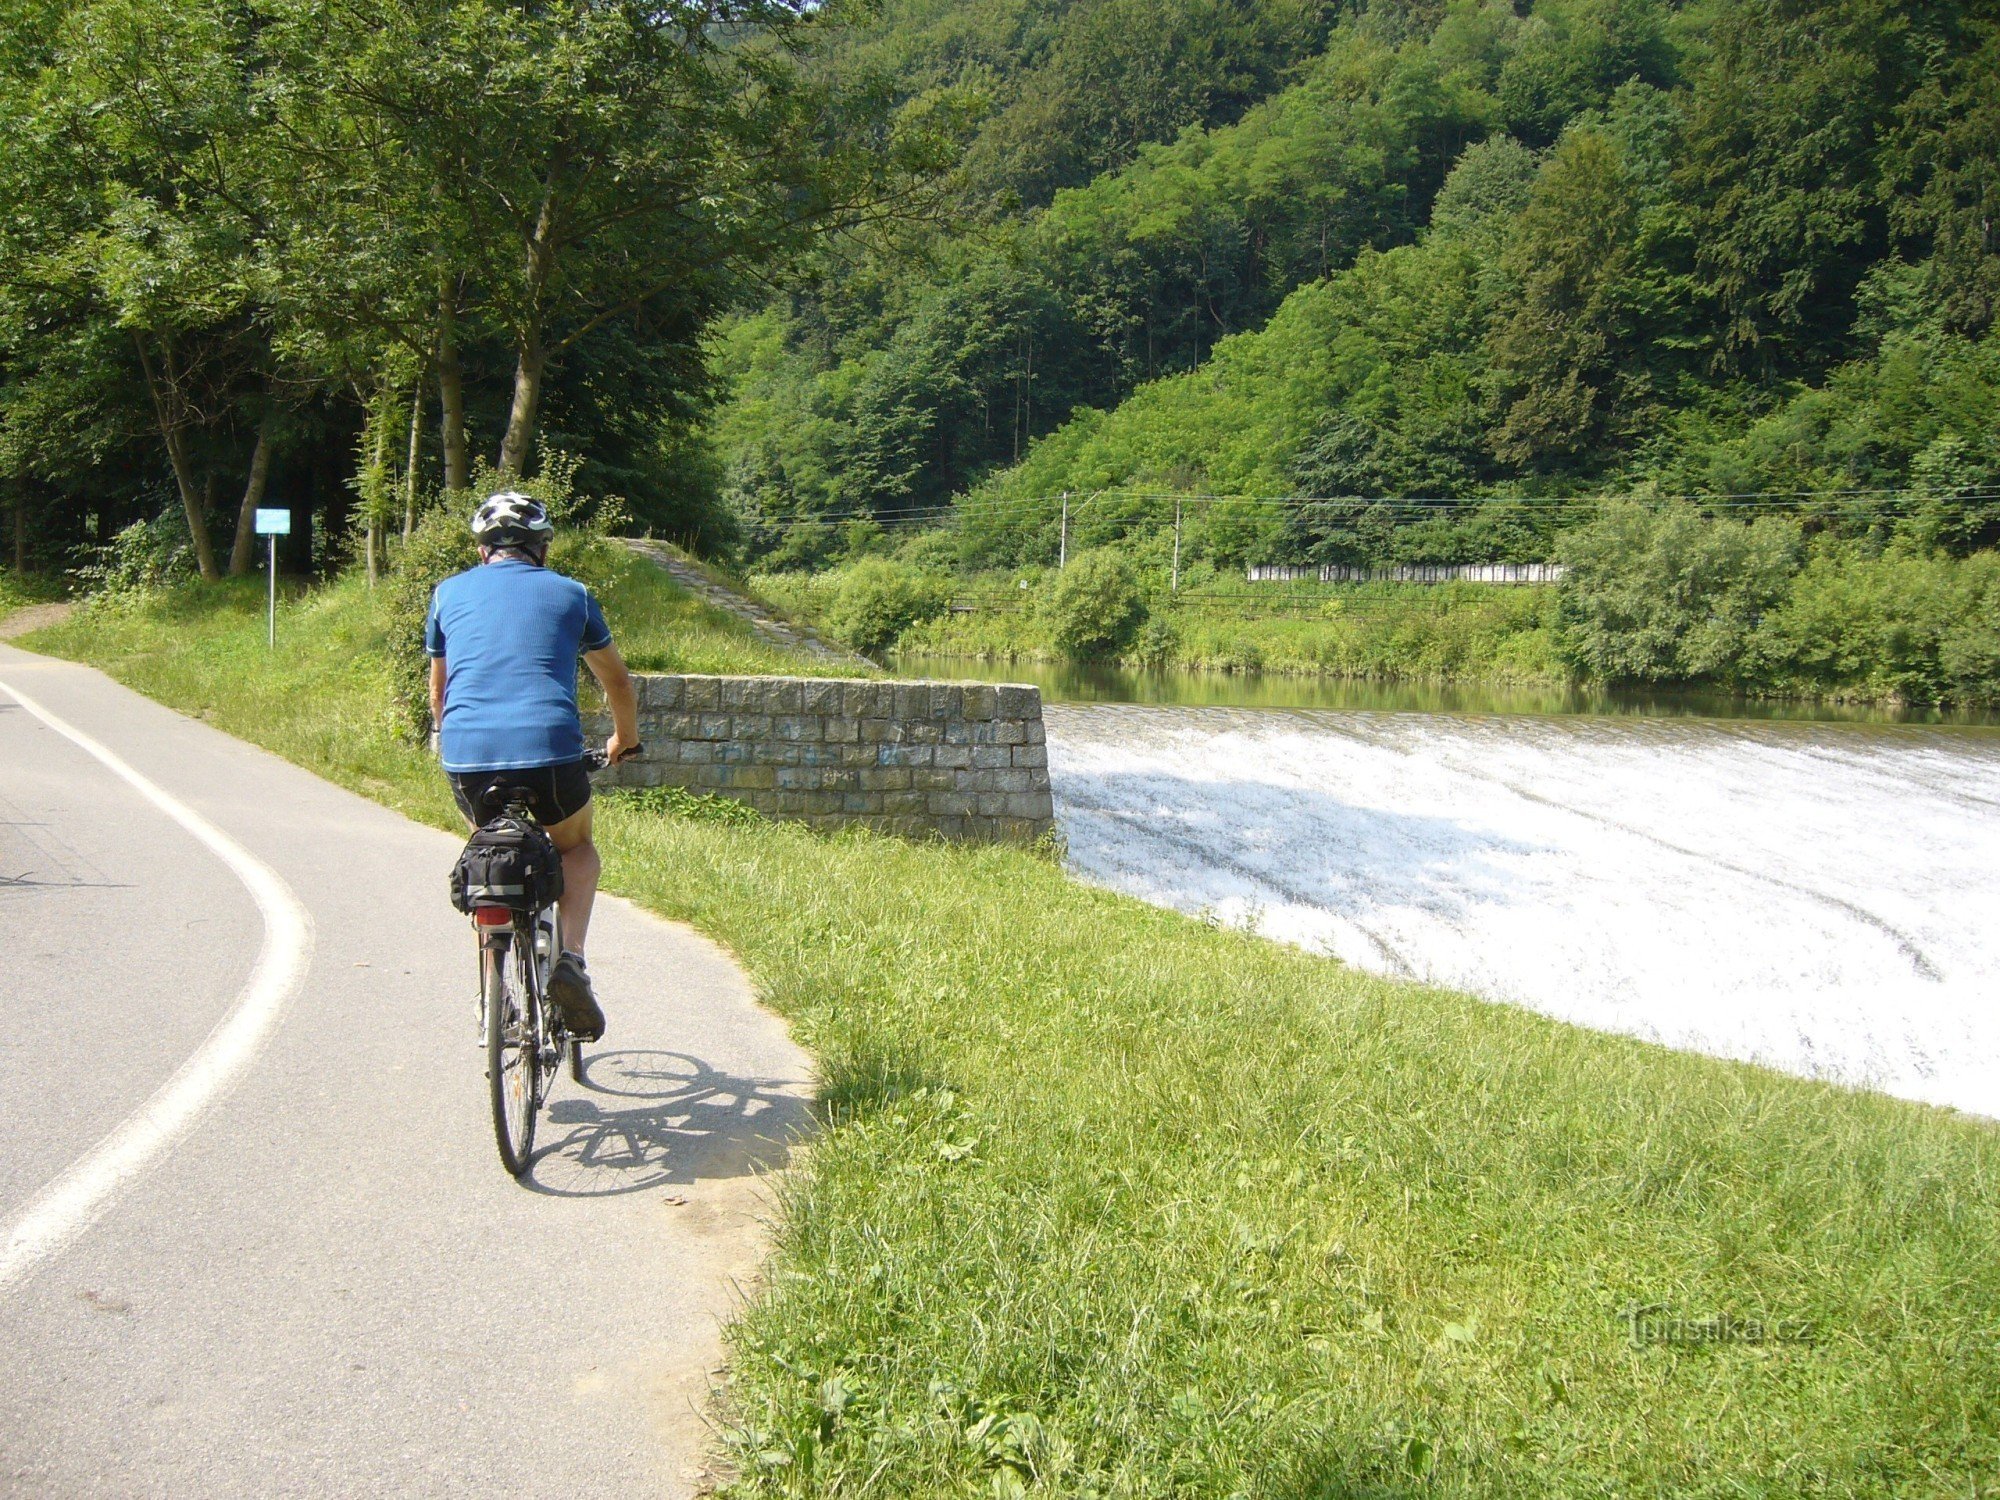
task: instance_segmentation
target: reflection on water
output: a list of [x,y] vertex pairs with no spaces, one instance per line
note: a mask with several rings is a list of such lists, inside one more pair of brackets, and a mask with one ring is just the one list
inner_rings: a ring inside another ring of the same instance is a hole
[[999,662],[969,657],[899,654],[892,659],[893,670],[909,676],[1035,684],[1048,702],[1094,702],[1486,715],[1597,715],[1879,723],[1932,723],[2000,725],[2000,713],[1817,703],[1792,700],[1754,700],[1718,693],[1386,681],[1180,669],[1140,670],[1094,664]]

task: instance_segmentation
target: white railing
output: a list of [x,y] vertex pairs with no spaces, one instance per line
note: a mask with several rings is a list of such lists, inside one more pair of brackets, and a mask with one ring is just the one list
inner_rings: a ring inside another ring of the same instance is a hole
[[1566,570],[1563,565],[1547,563],[1484,563],[1480,564],[1375,566],[1327,565],[1251,565],[1246,572],[1250,582],[1315,582],[1333,583],[1403,582],[1420,583],[1476,582],[1500,584],[1549,584],[1559,582]]

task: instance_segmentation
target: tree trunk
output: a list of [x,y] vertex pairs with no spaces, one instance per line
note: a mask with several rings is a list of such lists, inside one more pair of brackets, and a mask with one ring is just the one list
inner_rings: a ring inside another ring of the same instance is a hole
[[526,272],[528,294],[527,305],[533,311],[529,324],[519,332],[512,404],[497,467],[502,475],[514,478],[522,473],[533,441],[547,353],[543,342],[542,299],[552,273],[556,188],[553,173],[546,188],[528,248]]
[[13,522],[13,569],[18,574],[24,574],[28,571],[27,560],[27,485],[17,479],[14,489]]
[[462,371],[456,335],[456,291],[445,279],[440,286],[438,369],[441,409],[441,443],[445,488],[449,491],[465,491],[470,483]]
[[404,505],[402,527],[402,537],[405,544],[410,541],[415,524],[419,469],[421,458],[421,421],[426,371],[420,371],[412,392],[408,434],[408,449],[404,483]]
[[171,346],[163,344],[164,372],[170,384],[164,388],[140,333],[134,329],[134,341],[156,413],[192,539],[200,575],[206,581],[219,581],[220,575],[201,500],[197,492],[181,424],[170,415],[170,407],[178,407],[178,397],[172,388]]
[[377,584],[380,570],[379,563],[388,504],[387,437],[387,415],[389,391],[385,375],[382,391],[371,418],[375,431],[371,467],[373,479],[362,499],[366,509],[364,543],[367,586],[372,590]]
[[498,470],[503,476],[518,477],[522,472],[534,435],[545,357],[539,349],[523,350],[517,360],[513,398],[508,422],[499,456]]
[[228,570],[229,577],[245,576],[254,564],[255,512],[265,496],[271,460],[271,436],[275,418],[276,403],[271,382],[267,381],[265,401],[250,462],[248,477],[239,510]]

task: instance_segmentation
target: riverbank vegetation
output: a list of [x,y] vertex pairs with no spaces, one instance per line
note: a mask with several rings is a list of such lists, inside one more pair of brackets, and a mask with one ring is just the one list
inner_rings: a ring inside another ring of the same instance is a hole
[[[1990,1335],[2000,1295],[2000,1142],[1990,1122],[1591,1033],[1502,1006],[1382,978],[1086,887],[1024,851],[932,846],[663,812],[660,800],[607,798],[600,814],[609,885],[728,943],[819,1061],[823,1135],[781,1184],[775,1260],[735,1326],[723,1428],[745,1496],[889,1492],[906,1495],[1740,1494],[1963,1494],[2000,1464],[2000,1361]],[[436,768],[400,730],[385,596],[353,578],[286,601],[274,655],[253,592],[188,588],[88,609],[30,644],[98,662],[124,680],[440,828],[456,826]]]
[[[1200,560],[1183,569],[1177,587],[1158,545],[1108,546],[1080,553],[1066,571],[1041,566],[953,574],[926,540],[884,557],[816,573],[755,574],[753,587],[791,612],[850,638],[857,619],[868,620],[872,650],[1034,662],[1083,658],[1136,666],[1454,682],[1692,685],[1748,696],[1980,708],[2000,703],[2000,554],[1943,555],[1920,547],[1808,534],[1792,516],[1765,516],[1752,523],[1702,516],[1689,507],[1606,505],[1593,521],[1563,534],[1555,553],[1568,570],[1559,585],[1251,582]],[[866,601],[894,595],[897,610],[869,612]]]
[[[1169,538],[1188,565],[1547,562],[1579,548],[1605,567],[1604,539],[1629,541],[1628,575],[1657,575],[1652,544],[1614,513],[1626,496],[1710,558],[1771,549],[1780,522],[1791,622],[1753,647],[1736,582],[1699,565],[1619,644],[1605,600],[1565,600],[1564,669],[1596,677],[1745,689],[1989,701],[1996,685],[1974,619],[1936,620],[1937,600],[1984,608],[1982,568],[2000,536],[2000,244],[1987,203],[2000,186],[2000,28],[1977,7],[1829,0],[1789,6],[1608,0],[1380,0],[1325,11],[1273,88],[1248,107],[1221,97],[1182,104],[1178,131],[1113,152],[1086,178],[1052,116],[1047,144],[1055,174],[1002,193],[986,156],[967,161],[968,195],[984,209],[909,250],[877,251],[729,326],[717,359],[732,395],[709,429],[765,571],[825,570],[884,551],[968,583],[1107,545],[1128,552],[1163,594]],[[890,6],[875,27],[936,73],[920,6]],[[1108,5],[1074,7],[1058,30],[1071,47]],[[1158,25],[1197,29],[1201,7],[1170,5]],[[1262,628],[1244,625],[1240,654],[1270,656]],[[1102,45],[1102,77],[1136,65]],[[1395,652],[1376,652],[1369,671],[1400,671]],[[1839,617],[1850,637],[1807,639]]]

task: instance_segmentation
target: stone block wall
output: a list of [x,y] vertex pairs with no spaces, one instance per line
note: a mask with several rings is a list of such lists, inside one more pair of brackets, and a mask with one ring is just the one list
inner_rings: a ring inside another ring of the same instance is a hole
[[[645,758],[604,773],[607,781],[628,786],[674,785],[737,799],[762,813],[825,828],[857,823],[900,835],[975,841],[1031,842],[1054,827],[1040,692],[1033,686],[835,679],[635,674]],[[601,715],[590,727],[601,738],[609,724]]]

